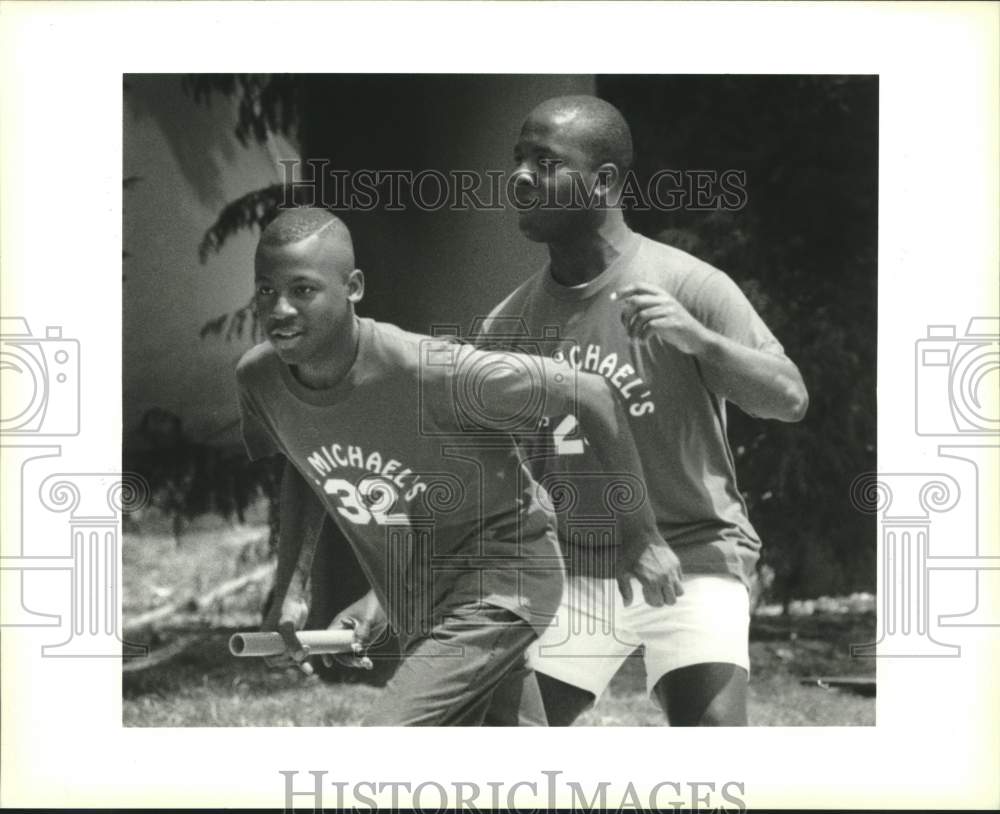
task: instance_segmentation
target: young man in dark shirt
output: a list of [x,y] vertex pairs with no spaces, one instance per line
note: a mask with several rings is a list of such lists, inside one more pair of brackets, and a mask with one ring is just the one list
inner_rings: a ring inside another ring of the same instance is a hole
[[[351,237],[339,218],[316,208],[282,212],[263,232],[255,257],[256,308],[268,341],[246,352],[237,369],[244,438],[251,458],[280,454],[287,460],[281,492],[279,555],[275,601],[264,628],[304,624],[307,609],[312,565],[323,522],[335,522],[349,542],[373,589],[365,600],[367,625],[382,608],[402,643],[403,661],[365,723],[379,725],[545,724],[536,684],[525,662],[524,649],[549,625],[563,588],[563,567],[546,499],[522,463],[509,432],[530,430],[543,412],[578,412],[607,468],[640,479],[641,465],[623,411],[604,379],[539,357],[487,352],[452,341],[419,336],[354,314],[364,290],[363,272],[355,268]],[[651,510],[645,502],[622,522],[624,538],[644,551],[660,541]],[[666,581],[656,573],[649,580],[651,591]]]

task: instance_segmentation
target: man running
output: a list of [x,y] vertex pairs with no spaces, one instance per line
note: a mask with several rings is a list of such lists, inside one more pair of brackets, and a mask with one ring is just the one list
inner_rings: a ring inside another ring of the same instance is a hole
[[[520,229],[529,240],[547,244],[550,262],[496,307],[486,324],[485,335],[501,344],[511,319],[523,321],[531,335],[554,331],[567,341],[554,355],[581,370],[601,373],[612,384],[625,406],[638,447],[659,530],[680,563],[684,581],[675,598],[645,591],[633,597],[627,578],[635,549],[620,550],[578,520],[559,514],[560,541],[566,556],[568,581],[556,622],[530,650],[550,725],[569,725],[600,696],[625,658],[643,644],[649,692],[659,701],[671,725],[746,725],[749,607],[747,589],[761,545],[738,489],[726,431],[726,403],[731,401],[753,416],[795,422],[804,416],[809,398],[799,372],[738,287],[726,274],[683,252],[633,233],[625,223],[619,198],[632,158],[631,132],[617,108],[593,96],[551,98],[534,109],[524,123],[514,153]],[[546,484],[556,475],[576,484],[577,504],[599,514],[601,495],[588,490],[602,467],[585,427],[572,443],[552,444],[533,453],[533,472]],[[658,550],[663,575],[676,573],[676,562]],[[565,426],[567,415],[548,414],[549,426]]]
[[[368,603],[383,607],[404,648],[401,665],[365,723],[373,725],[545,724],[536,683],[525,663],[524,650],[549,623],[562,591],[563,571],[551,517],[508,432],[530,430],[543,413],[577,411],[608,469],[641,479],[641,467],[625,416],[605,380],[541,358],[480,351],[459,343],[419,336],[354,314],[364,290],[364,274],[355,268],[352,241],[342,221],[321,209],[284,210],[263,232],[255,256],[256,308],[268,341],[246,352],[237,369],[244,439],[251,459],[281,453],[287,460],[280,498],[279,558],[274,602],[264,629],[301,627],[307,614],[310,574],[323,523],[333,520],[350,543],[374,591]],[[652,512],[645,503],[622,521],[624,537],[642,551],[659,541]],[[303,665],[307,654],[291,634],[292,658]],[[647,580],[652,591],[664,580],[654,573]]]

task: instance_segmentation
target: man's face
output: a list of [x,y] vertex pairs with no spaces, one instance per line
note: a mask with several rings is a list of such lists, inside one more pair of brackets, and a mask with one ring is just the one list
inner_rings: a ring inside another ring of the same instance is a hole
[[255,303],[259,319],[269,341],[285,364],[301,366],[327,366],[341,353],[350,352],[344,345],[354,318],[352,303],[360,298],[360,272],[349,272],[338,257],[337,251],[318,237],[314,236],[298,242],[282,246],[259,246],[255,261]]
[[519,227],[527,238],[539,242],[557,242],[589,230],[595,222],[593,212],[598,205],[594,192],[596,168],[577,131],[581,125],[563,115],[534,112],[526,120],[514,150],[516,183],[515,192],[519,209]]

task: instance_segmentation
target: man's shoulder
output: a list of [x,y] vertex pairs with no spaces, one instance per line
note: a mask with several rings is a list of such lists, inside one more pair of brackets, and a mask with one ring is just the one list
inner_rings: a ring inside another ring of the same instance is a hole
[[716,278],[729,279],[726,273],[705,261],[681,249],[663,242],[642,236],[642,245],[636,262],[632,266],[630,277],[634,280],[648,281],[661,287],[683,302],[695,298],[709,280]]
[[471,330],[472,337],[517,335],[523,332],[523,317],[528,305],[536,295],[540,287],[542,271],[534,274],[523,282],[494,307],[487,316],[476,319]]
[[461,370],[474,375],[475,371],[468,370],[468,354],[474,351],[472,346],[453,335],[433,336],[411,332],[389,323],[372,322],[374,357],[378,360],[377,369],[364,372],[369,382],[379,381],[385,385],[398,389],[399,394],[420,394],[425,406],[436,416],[452,402],[453,392],[449,383]]
[[238,361],[236,368],[237,380],[242,384],[248,384],[262,376],[266,376],[273,367],[277,358],[275,351],[269,343],[265,342],[256,345],[247,350]]
[[370,325],[375,346],[385,361],[397,364],[406,364],[417,359],[421,344],[430,338],[404,329],[391,323],[372,320],[367,320]]
[[646,264],[650,265],[664,274],[681,279],[691,277],[702,279],[722,271],[709,263],[686,251],[664,242],[643,236],[641,240],[642,244],[640,256]]
[[492,309],[491,316],[496,315],[502,315],[518,311],[523,304],[529,300],[538,285],[538,282],[543,272],[537,272],[521,283],[499,303]]
[[381,369],[381,375],[390,377],[418,378],[428,365],[428,359],[433,359],[436,349],[454,341],[453,337],[447,336],[435,337],[406,330],[390,323],[371,320],[374,355]]

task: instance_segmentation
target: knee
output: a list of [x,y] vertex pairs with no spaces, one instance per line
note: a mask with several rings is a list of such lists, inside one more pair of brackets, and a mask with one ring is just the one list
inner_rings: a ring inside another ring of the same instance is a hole
[[745,699],[741,694],[722,694],[714,698],[705,708],[695,725],[706,727],[741,726],[747,726],[747,717]]
[[747,673],[741,667],[726,663],[706,663],[683,668],[667,674],[655,685],[655,695],[662,705],[671,726],[747,726],[746,702],[747,688]]
[[579,716],[593,705],[596,699],[592,693],[542,673],[536,673],[537,681],[549,727],[558,727],[571,726]]

